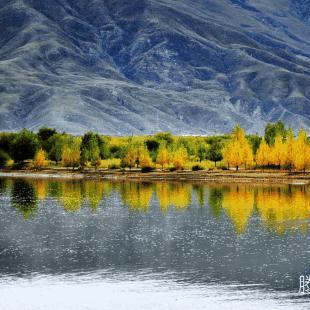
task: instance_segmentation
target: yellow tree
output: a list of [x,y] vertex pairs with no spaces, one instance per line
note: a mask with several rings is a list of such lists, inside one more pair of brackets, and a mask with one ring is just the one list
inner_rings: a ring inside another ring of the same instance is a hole
[[270,163],[270,148],[268,144],[267,144],[265,140],[263,140],[260,145],[258,151],[257,149],[256,158],[256,164],[260,166],[268,166]]
[[64,166],[69,167],[75,167],[79,166],[80,160],[80,145],[81,143],[80,139],[73,139],[68,143],[64,144],[64,145],[62,149],[62,162]]
[[238,124],[233,130],[232,134],[232,138],[224,150],[224,159],[228,164],[230,166],[235,166],[238,172],[240,166],[244,164],[245,166],[250,165],[253,161],[253,156],[252,149],[250,145],[245,136],[243,129]]
[[293,164],[295,168],[296,169],[305,171],[310,165],[310,156],[309,154],[310,150],[309,145],[307,141],[307,133],[302,128],[299,132],[296,142],[294,145],[293,152]]
[[287,161],[287,155],[286,144],[283,143],[283,140],[281,136],[277,136],[275,139],[275,142],[273,146],[272,147],[271,158],[271,162],[273,165],[281,167],[281,165],[285,165],[285,164]]
[[169,162],[169,153],[165,145],[163,144],[161,144],[159,148],[158,153],[156,160],[157,164],[159,164],[163,171],[165,164],[166,166]]
[[178,170],[183,169],[186,163],[188,156],[187,151],[184,147],[180,147],[174,152],[173,156],[172,161],[174,168]]
[[130,169],[135,166],[136,161],[138,156],[137,151],[132,145],[129,145],[127,148],[125,156],[123,159],[124,162]]
[[45,150],[40,149],[36,154],[34,160],[34,166],[37,170],[38,169],[45,167],[47,163],[46,160],[46,155],[44,151]]
[[288,131],[286,142],[286,164],[288,164],[290,169],[291,170],[293,166],[293,159],[294,149],[295,141],[293,132],[291,128]]
[[144,146],[145,147],[141,147],[139,150],[138,158],[141,168],[151,167],[152,165],[152,160],[149,153],[148,149]]

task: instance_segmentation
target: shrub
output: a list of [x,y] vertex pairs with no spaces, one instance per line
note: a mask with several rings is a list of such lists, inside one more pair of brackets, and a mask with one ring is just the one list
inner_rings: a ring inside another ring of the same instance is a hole
[[121,160],[119,159],[113,158],[115,159],[109,159],[101,160],[100,168],[117,169],[119,169],[121,164]]
[[109,166],[108,164],[108,169],[120,169],[120,165],[116,164],[110,164]]
[[154,168],[149,166],[144,166],[146,167],[142,167],[141,172],[144,173],[148,173],[154,171]]
[[192,171],[198,171],[203,170],[205,169],[201,166],[199,165],[196,165],[192,166]]

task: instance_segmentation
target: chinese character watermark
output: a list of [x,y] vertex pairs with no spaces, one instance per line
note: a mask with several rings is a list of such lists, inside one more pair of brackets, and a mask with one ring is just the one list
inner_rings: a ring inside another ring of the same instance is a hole
[[307,276],[302,275],[301,277],[300,275],[300,282],[299,293],[302,294],[310,294],[310,275],[305,275]]

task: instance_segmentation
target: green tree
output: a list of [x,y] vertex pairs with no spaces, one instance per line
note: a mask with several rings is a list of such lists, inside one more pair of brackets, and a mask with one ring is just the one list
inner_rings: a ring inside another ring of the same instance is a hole
[[200,143],[198,147],[197,153],[200,163],[203,160],[205,160],[207,156],[207,149],[204,143]]
[[50,138],[57,134],[57,133],[56,129],[45,127],[41,127],[43,128],[40,128],[37,135],[41,144],[42,149],[48,154],[50,152],[51,146],[50,141],[53,141]]
[[20,162],[27,159],[33,159],[40,146],[40,144],[37,135],[30,131],[26,129],[22,129],[16,136],[13,142],[12,147],[12,157],[16,162]]
[[47,141],[50,137],[57,133],[56,129],[53,128],[43,127],[39,129],[38,134],[39,140],[43,143]]
[[11,153],[12,149],[12,145],[14,140],[16,136],[16,133],[0,133],[0,149],[4,151],[6,153],[11,157],[12,157]]
[[256,155],[257,151],[259,148],[262,141],[262,138],[260,136],[256,135],[249,135],[248,134],[247,139],[249,142],[252,148],[253,154]]
[[214,162],[216,167],[217,162],[222,160],[223,158],[222,150],[222,146],[219,142],[215,142],[211,144],[208,150],[208,154],[207,155],[208,159]]
[[269,146],[272,146],[274,144],[276,136],[281,136],[282,138],[286,138],[287,132],[287,131],[283,122],[279,121],[275,123],[268,123],[265,129],[265,137],[264,135],[265,140]]
[[100,157],[100,151],[99,149],[98,140],[100,140],[100,137],[91,132],[87,132],[82,138],[81,146],[80,148],[81,150],[80,163],[83,168],[89,160],[95,167]]
[[6,164],[9,159],[9,155],[4,151],[0,149],[0,168],[3,168]]
[[94,135],[96,136],[99,150],[99,154],[101,159],[106,159],[110,158],[111,155],[110,150],[107,139],[106,137],[103,137],[98,134]]
[[58,163],[62,160],[62,154],[64,145],[70,140],[70,136],[66,134],[62,133],[63,134],[57,133],[50,137],[46,142],[46,146],[47,150],[46,151],[50,160],[55,161]]
[[172,144],[174,140],[172,134],[169,132],[160,132],[162,133],[157,133],[154,137],[160,144],[165,142],[167,145]]

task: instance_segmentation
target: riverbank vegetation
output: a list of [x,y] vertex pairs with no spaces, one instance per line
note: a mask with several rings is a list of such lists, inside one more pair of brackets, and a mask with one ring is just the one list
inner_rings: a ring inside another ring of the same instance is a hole
[[155,170],[193,170],[232,169],[236,170],[257,168],[264,169],[283,169],[301,171],[305,171],[310,168],[310,144],[306,131],[301,129],[296,135],[281,122],[266,125],[264,136],[254,135],[246,135],[245,131],[238,125],[233,130],[230,134],[215,136],[174,136],[167,132],[159,133],[152,136],[134,136],[126,137],[104,136],[92,132],[88,132],[82,136],[75,136],[65,133],[60,133],[51,128],[41,128],[37,133],[24,129],[15,133],[8,132],[0,133],[0,168],[13,169],[29,168],[36,169],[59,167],[69,167],[82,170],[86,168],[103,169],[141,169],[143,173]]

